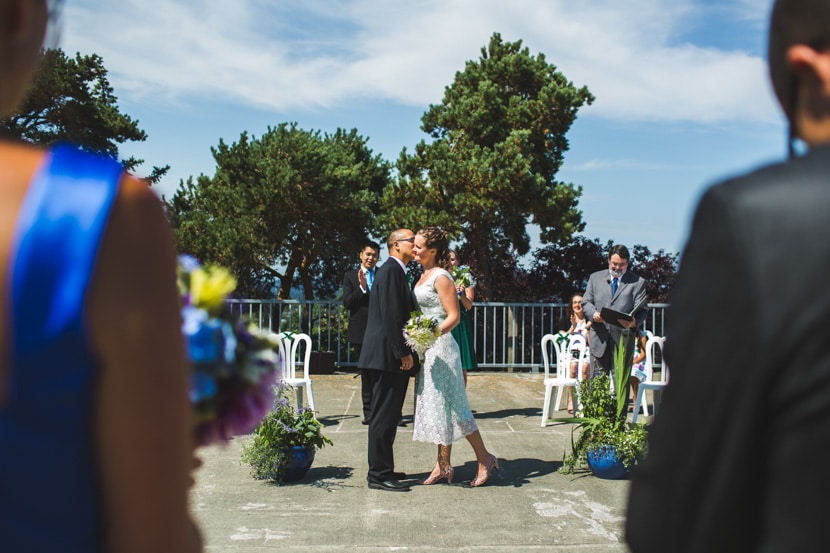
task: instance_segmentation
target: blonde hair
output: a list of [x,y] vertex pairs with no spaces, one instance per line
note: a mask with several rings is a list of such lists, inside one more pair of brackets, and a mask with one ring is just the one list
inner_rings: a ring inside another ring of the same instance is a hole
[[449,255],[449,238],[447,232],[437,227],[427,227],[419,230],[417,234],[423,235],[425,242],[425,247],[429,249],[436,248],[436,262],[438,266],[448,271],[452,271],[452,266]]

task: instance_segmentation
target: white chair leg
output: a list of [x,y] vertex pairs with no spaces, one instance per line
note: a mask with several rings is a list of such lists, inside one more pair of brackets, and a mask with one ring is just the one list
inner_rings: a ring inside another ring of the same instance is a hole
[[648,399],[644,392],[643,396],[642,405],[642,411],[643,415],[647,417],[650,415],[649,410],[648,403]]
[[295,392],[295,396],[296,400],[297,410],[301,409],[303,405],[303,393],[302,386],[295,386],[294,388]]
[[642,385],[638,389],[638,391],[635,402],[632,418],[632,423],[636,423],[638,417],[640,405],[643,399],[645,389]]
[[307,392],[309,405],[311,410],[314,412],[316,411],[315,406],[312,389],[312,385],[310,381],[307,384]]
[[545,427],[547,422],[549,418],[550,405],[552,392],[552,386],[546,385],[545,390],[545,396],[542,415],[541,422],[541,427]]
[[558,386],[557,388],[557,392],[556,401],[554,405],[554,410],[556,411],[561,410],[561,399],[562,401],[563,392],[565,387],[563,386]]

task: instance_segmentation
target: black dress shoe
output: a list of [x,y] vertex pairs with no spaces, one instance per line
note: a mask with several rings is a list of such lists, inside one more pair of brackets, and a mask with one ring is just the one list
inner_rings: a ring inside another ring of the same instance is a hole
[[401,472],[393,472],[391,475],[392,479],[397,480],[402,480],[406,478],[407,477],[405,473]]
[[373,489],[397,492],[407,492],[411,489],[409,485],[401,483],[396,480],[379,481],[371,480],[368,483],[368,488]]
[[363,418],[361,422],[362,425],[369,425],[369,421],[370,422],[368,418]]
[[402,417],[398,422],[398,426],[401,427],[406,427],[406,422]]

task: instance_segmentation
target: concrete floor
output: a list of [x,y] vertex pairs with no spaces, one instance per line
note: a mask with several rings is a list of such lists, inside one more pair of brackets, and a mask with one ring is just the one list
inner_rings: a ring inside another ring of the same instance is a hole
[[[622,535],[628,482],[601,480],[587,474],[563,475],[556,472],[570,447],[571,426],[563,423],[540,427],[544,390],[541,375],[522,373],[478,373],[469,375],[468,395],[487,448],[501,459],[503,476],[476,490],[460,484],[473,478],[477,467],[471,447],[464,441],[457,443],[452,454],[457,477],[453,485],[414,486],[409,493],[391,493],[366,488],[366,426],[361,425],[360,381],[352,372],[312,377],[317,411],[335,445],[320,450],[305,480],[281,486],[251,479],[248,467],[240,463],[241,436],[224,447],[209,447],[200,452],[206,465],[199,470],[192,496],[193,509],[202,528],[208,552],[251,552],[273,550],[294,552],[391,551],[424,552],[452,551],[471,552],[504,552],[575,551],[588,553],[627,552]],[[410,424],[399,429],[395,446],[396,468],[414,479],[425,477],[435,462],[436,446],[412,441],[412,385],[403,414]],[[569,416],[564,410],[554,416]]]

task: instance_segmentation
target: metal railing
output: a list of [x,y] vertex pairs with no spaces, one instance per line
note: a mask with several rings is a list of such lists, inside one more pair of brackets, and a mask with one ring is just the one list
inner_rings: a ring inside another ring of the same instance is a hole
[[[535,373],[541,366],[541,339],[545,334],[557,332],[560,320],[566,317],[567,303],[518,303],[478,302],[473,305],[471,316],[474,328],[474,344],[479,368],[501,370],[530,370]],[[357,360],[347,338],[348,312],[340,302],[321,300],[252,300],[238,299],[229,301],[231,308],[239,312],[264,331],[278,331],[305,332],[312,337],[312,351],[335,352],[335,364],[342,367],[356,367]],[[645,328],[656,335],[664,336],[665,311],[669,304],[650,304]]]

